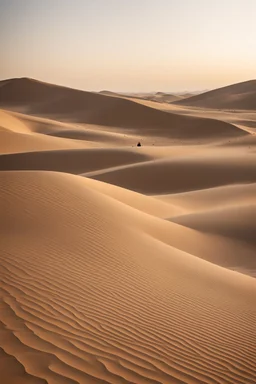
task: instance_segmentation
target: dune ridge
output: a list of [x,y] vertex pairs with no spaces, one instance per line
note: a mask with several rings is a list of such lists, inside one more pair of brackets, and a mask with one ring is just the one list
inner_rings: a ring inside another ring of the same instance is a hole
[[51,120],[35,117],[31,118],[30,116],[19,113],[14,113],[4,110],[0,110],[0,154],[20,153],[23,152],[52,150],[65,149],[70,149],[89,148],[97,146],[97,143],[87,140],[82,142],[81,140],[76,140],[76,135],[74,135],[64,139],[61,137],[55,136],[49,137],[49,133],[54,132],[62,132],[68,130],[75,131],[75,127],[70,124],[64,124],[55,120]]
[[198,229],[203,232],[212,233],[220,233],[229,237],[244,241],[246,244],[251,243],[255,245],[255,235],[253,222],[254,224],[256,220],[256,205],[247,205],[249,206],[237,207],[229,207],[224,209],[220,209],[208,212],[184,215],[170,219],[174,222],[194,229]]
[[251,183],[249,184],[236,184],[217,187],[210,188],[201,190],[200,189],[183,193],[162,195],[156,196],[159,200],[164,202],[168,202],[188,212],[196,212],[213,209],[232,206],[242,206],[254,203],[256,200],[256,183]]
[[[84,174],[95,179],[116,185],[142,193],[152,195],[173,193],[205,189],[225,185],[241,183],[249,184],[250,183],[255,183],[256,179],[256,166],[254,160],[254,154],[250,157],[236,156],[228,156],[216,158],[206,157],[201,158],[196,156],[145,161],[137,164],[121,166],[113,169],[104,169],[94,173]],[[152,182],[152,172],[154,172],[154,182]]]
[[130,150],[112,148],[88,148],[90,149],[54,150],[29,152],[13,154],[0,155],[0,170],[47,170],[72,173],[77,174],[114,167],[121,165],[137,163],[147,160],[147,156]]
[[207,108],[233,109],[250,110],[256,110],[256,80],[251,80],[240,83],[234,84],[228,86],[213,90],[181,100],[175,101],[174,100],[174,104],[184,105]]
[[162,103],[170,103],[177,100],[183,99],[183,97],[188,97],[193,95],[186,94],[183,96],[184,95],[178,95],[170,93],[162,92],[154,92],[146,94],[140,93],[130,93],[132,94],[126,93],[119,93],[105,90],[98,92],[101,94],[109,96],[119,97],[126,98],[130,99],[149,100]]

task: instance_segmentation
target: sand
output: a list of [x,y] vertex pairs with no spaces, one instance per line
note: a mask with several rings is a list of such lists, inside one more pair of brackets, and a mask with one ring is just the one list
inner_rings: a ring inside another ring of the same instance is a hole
[[256,383],[256,241],[256,163],[255,112],[242,110],[236,112],[174,105],[166,101],[165,94],[158,92],[158,101],[115,94],[85,92],[27,79],[11,79],[0,83],[0,216],[0,375],[2,383],[189,383]]
[[175,100],[174,103],[191,106],[211,108],[226,109],[251,110],[256,110],[256,80],[248,81],[224,87],[214,90],[209,91],[204,93],[180,100]]

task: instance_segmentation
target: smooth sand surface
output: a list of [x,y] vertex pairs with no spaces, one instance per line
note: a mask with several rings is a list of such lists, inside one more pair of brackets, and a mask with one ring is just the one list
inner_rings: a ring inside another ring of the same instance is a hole
[[256,112],[220,111],[169,104],[164,93],[158,92],[158,101],[127,97],[104,92],[99,94],[74,90],[28,79],[12,79],[0,82],[0,228],[0,382],[13,384],[40,383],[58,384],[75,383],[161,383],[252,384],[256,382],[256,241],[256,151],[255,142]]

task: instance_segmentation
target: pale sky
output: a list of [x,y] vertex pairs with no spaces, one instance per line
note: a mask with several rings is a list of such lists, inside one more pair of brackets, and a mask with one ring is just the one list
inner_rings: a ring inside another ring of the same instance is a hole
[[81,89],[98,91],[105,89],[115,91],[141,91],[145,92],[156,91],[176,91],[209,89],[256,78],[256,0],[0,0],[0,79],[16,77],[28,77]]

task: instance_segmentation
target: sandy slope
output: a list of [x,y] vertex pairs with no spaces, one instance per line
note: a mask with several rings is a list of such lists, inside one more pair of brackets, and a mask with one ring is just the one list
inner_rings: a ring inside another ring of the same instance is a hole
[[256,222],[256,204],[253,205],[229,207],[224,209],[216,209],[213,211],[207,212],[184,215],[172,219],[172,221],[203,232],[225,235],[232,238],[256,245],[254,222]]
[[178,383],[203,382],[207,383],[222,382],[253,383],[256,377],[254,336],[252,332],[255,321],[254,303],[256,288],[254,279],[218,267],[196,258],[163,243],[156,237],[149,236],[143,215],[88,188],[80,177],[50,173],[12,172],[1,173],[1,182],[4,188],[1,192],[6,222],[1,243],[3,248],[1,263],[2,329],[1,345],[6,354],[15,358],[13,365],[26,367],[26,375],[39,377],[51,383],[122,382],[174,382]]
[[78,174],[98,170],[102,170],[106,168],[118,166],[132,163],[138,163],[148,158],[145,155],[132,151],[117,149],[105,148],[107,149],[100,148],[98,149],[85,149],[46,151],[31,152],[14,154],[2,155],[0,157],[0,170],[29,170],[33,169],[38,170],[50,170]]
[[199,107],[227,109],[256,110],[256,80],[252,80],[224,87],[214,90],[206,92],[202,94],[193,96],[192,97],[177,101],[174,102],[181,105],[186,105]]
[[[256,123],[256,107],[252,110],[226,109],[217,109],[201,108],[194,106],[175,104],[177,103],[158,103],[153,101],[141,99],[132,99],[136,102],[149,107],[163,111],[177,114],[187,116],[191,116],[203,118],[208,118],[216,120],[224,121],[244,130],[250,133],[255,133]],[[238,137],[237,140],[243,140],[243,137]],[[256,141],[256,137],[254,137],[255,143]]]
[[[215,187],[223,185],[242,183],[251,183],[256,182],[256,170],[255,155],[246,156],[234,156],[218,157],[214,158],[197,156],[174,158],[163,160],[141,162],[141,163],[124,166],[112,169],[105,169],[95,173],[84,174],[91,177],[145,194],[161,194],[182,192]],[[154,183],[151,175],[154,174]]]
[[206,210],[232,206],[241,206],[251,204],[256,202],[256,183],[250,184],[237,184],[217,187],[208,189],[198,190],[183,193],[164,195],[157,196],[161,201],[168,202],[189,212],[197,212]]
[[63,130],[74,129],[73,124],[63,126],[63,123],[51,120],[39,118],[31,118],[26,115],[18,113],[13,113],[0,109],[0,153],[11,153],[47,150],[89,148],[95,146],[93,142],[89,141],[77,141],[75,136],[65,140],[57,137],[48,137],[49,133],[56,132],[62,132]]
[[[46,383],[226,383],[256,383],[256,310],[256,261],[255,257],[256,189],[255,112],[213,111],[139,99],[128,100],[122,97],[79,91],[26,79],[0,81],[0,105],[7,109],[0,112],[0,381],[9,384]],[[135,147],[138,141],[142,141],[142,148]]]

